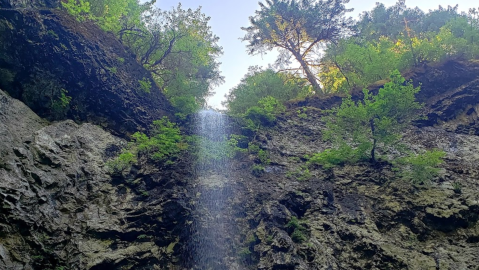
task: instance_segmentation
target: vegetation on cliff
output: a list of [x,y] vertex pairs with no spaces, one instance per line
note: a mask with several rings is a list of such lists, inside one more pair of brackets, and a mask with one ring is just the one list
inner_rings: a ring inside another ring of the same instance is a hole
[[63,3],[63,7],[80,21],[90,20],[95,22],[106,31],[114,33],[123,44],[135,55],[138,62],[151,72],[154,81],[168,98],[177,111],[178,117],[184,117],[188,114],[193,113],[204,105],[207,97],[211,94],[212,87],[222,82],[223,78],[218,70],[219,64],[217,57],[222,54],[222,49],[217,43],[219,38],[213,34],[208,23],[210,18],[203,14],[200,7],[195,10],[182,8],[181,4],[169,11],[162,11],[154,6],[155,0],[140,4],[139,0],[102,0],[98,1],[80,0],[69,0]]

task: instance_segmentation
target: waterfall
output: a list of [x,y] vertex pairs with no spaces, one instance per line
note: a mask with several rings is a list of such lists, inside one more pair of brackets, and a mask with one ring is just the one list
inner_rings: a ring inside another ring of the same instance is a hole
[[234,259],[231,258],[234,237],[231,211],[228,203],[232,197],[231,179],[229,179],[230,158],[228,158],[225,152],[227,141],[228,118],[224,115],[212,110],[202,110],[195,116],[195,133],[199,137],[195,175],[197,180],[195,184],[196,200],[194,204],[192,229],[190,239],[190,257],[192,269],[216,270],[233,269]]

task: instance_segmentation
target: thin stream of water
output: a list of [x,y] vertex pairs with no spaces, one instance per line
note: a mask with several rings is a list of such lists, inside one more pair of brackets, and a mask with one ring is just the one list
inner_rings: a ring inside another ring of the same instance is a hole
[[210,110],[203,110],[198,113],[196,117],[196,135],[201,138],[195,174],[197,179],[196,194],[196,203],[194,207],[194,218],[190,240],[192,265],[194,269],[211,270],[220,270],[228,269],[228,254],[231,254],[232,244],[232,230],[229,224],[231,217],[228,213],[228,199],[230,199],[232,194],[231,187],[227,178],[230,161],[226,156],[221,154],[218,150],[222,149],[221,145],[226,144],[227,136],[226,132],[228,121],[227,117],[220,113]]

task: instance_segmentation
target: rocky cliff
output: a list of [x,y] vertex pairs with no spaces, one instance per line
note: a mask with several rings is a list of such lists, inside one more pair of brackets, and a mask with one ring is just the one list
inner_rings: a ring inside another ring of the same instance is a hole
[[[312,166],[305,172],[305,155],[316,153],[330,147],[322,139],[324,110],[340,102],[340,98],[319,99],[315,98],[291,104],[287,112],[279,116],[277,125],[260,131],[254,139],[269,155],[270,162],[262,175],[252,173],[252,166],[258,161],[254,155],[239,155],[225,168],[207,171],[200,180],[196,175],[195,159],[186,154],[171,165],[151,161],[143,156],[129,171],[114,175],[107,173],[106,162],[117,155],[126,142],[122,137],[137,130],[143,130],[154,120],[172,113],[171,106],[154,85],[150,94],[141,91],[139,80],[150,79],[149,75],[112,35],[103,33],[93,24],[80,24],[59,10],[1,10],[0,14],[0,85],[6,92],[0,91],[0,269],[197,269],[192,254],[197,244],[206,244],[214,251],[204,254],[204,259],[215,262],[215,269],[479,269],[479,194],[478,63],[453,61],[421,67],[406,74],[423,88],[418,97],[425,103],[428,120],[416,123],[404,135],[404,141],[415,150],[437,148],[447,153],[439,178],[429,185],[417,186],[400,179],[388,163],[349,165],[328,170]],[[202,237],[203,243],[197,243],[194,235],[216,218],[200,203],[216,193],[225,194],[223,221],[231,231],[220,228],[206,228],[222,239]],[[51,106],[62,100],[62,93],[72,98],[65,110],[53,111]],[[22,1],[0,1],[1,7],[19,7]]]
[[[80,23],[70,16],[59,10],[49,9],[0,9],[0,87],[14,97],[22,101],[41,117],[53,120],[72,119],[78,122],[87,122],[101,125],[116,134],[127,135],[139,130],[146,130],[153,120],[159,119],[163,116],[172,116],[172,107],[154,83],[150,73],[144,69],[116,38],[112,33],[106,33],[92,22]],[[140,81],[149,81],[152,85],[151,89],[143,89]]]
[[[53,123],[49,123],[39,117],[23,104],[0,91],[0,196],[2,204],[0,211],[0,269],[122,269],[152,269],[153,265],[163,263],[168,257],[167,246],[175,240],[171,231],[176,227],[172,215],[183,209],[168,199],[182,181],[169,182],[175,178],[168,177],[164,180],[158,169],[149,172],[149,176],[156,175],[154,182],[158,192],[149,196],[144,195],[145,183],[118,183],[107,174],[104,165],[105,161],[115,155],[125,142],[105,131],[98,126],[86,123],[79,125],[70,120]],[[170,182],[168,190],[160,188]],[[181,218],[175,215],[175,221]]]

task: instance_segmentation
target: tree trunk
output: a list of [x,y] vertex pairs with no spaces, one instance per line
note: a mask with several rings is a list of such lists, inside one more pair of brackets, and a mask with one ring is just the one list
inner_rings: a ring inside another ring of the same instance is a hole
[[292,50],[290,50],[293,54],[294,56],[300,64],[302,68],[306,75],[307,79],[311,84],[312,85],[314,90],[317,94],[322,95],[324,94],[321,87],[316,79],[316,78],[307,64],[302,57],[300,53]]

